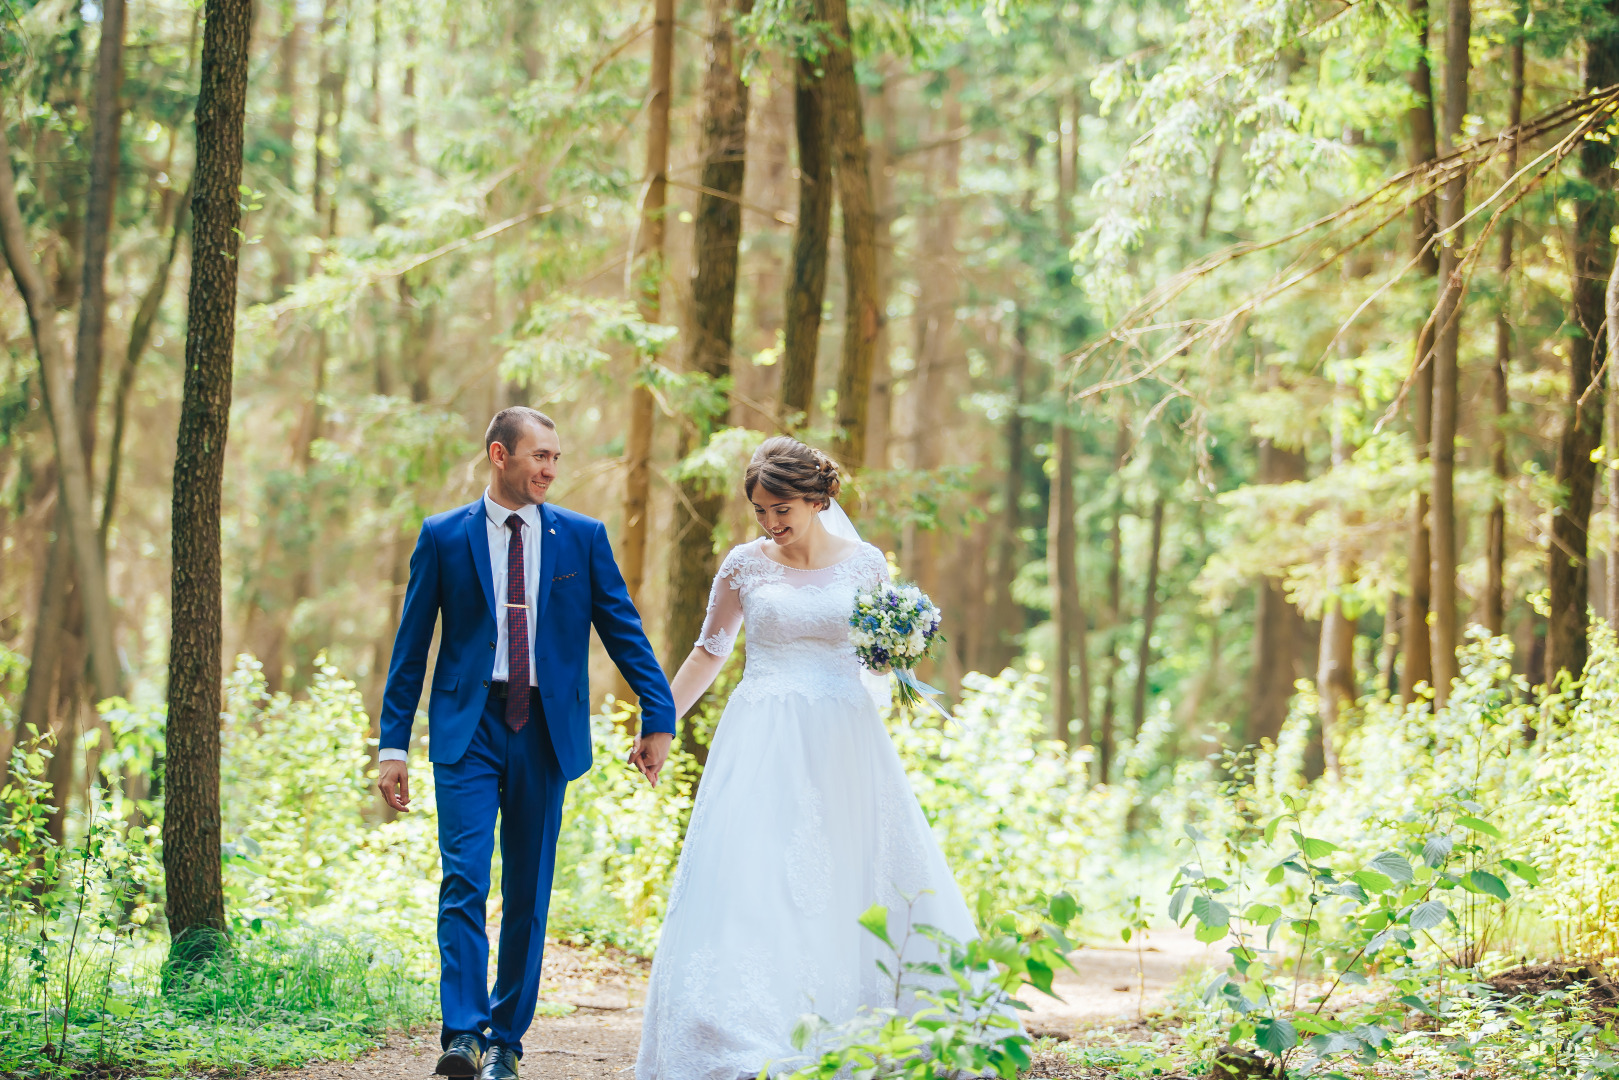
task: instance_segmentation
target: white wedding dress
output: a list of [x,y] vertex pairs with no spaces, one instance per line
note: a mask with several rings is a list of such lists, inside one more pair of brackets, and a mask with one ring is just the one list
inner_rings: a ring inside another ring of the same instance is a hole
[[[876,967],[892,954],[856,921],[873,903],[887,906],[894,941],[904,929],[908,897],[915,897],[910,917],[964,940],[975,935],[972,919],[919,806],[863,676],[848,634],[856,592],[888,581],[887,560],[868,543],[834,566],[810,572],[787,567],[763,554],[764,537],[731,550],[716,576],[700,645],[715,656],[727,656],[746,623],[745,671],[717,726],[690,820],[650,978],[636,1080],[734,1080],[794,1065],[791,1030],[805,1012],[840,1023],[863,1006],[893,1006],[892,983]],[[935,952],[927,939],[912,939],[906,960],[929,959]]]

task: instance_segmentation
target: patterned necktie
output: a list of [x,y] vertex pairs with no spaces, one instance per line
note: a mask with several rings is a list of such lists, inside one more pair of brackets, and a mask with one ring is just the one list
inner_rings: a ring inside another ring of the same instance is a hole
[[506,609],[508,620],[508,690],[504,718],[506,724],[514,732],[520,731],[529,719],[531,689],[528,614],[526,599],[524,546],[522,532],[522,519],[515,512],[506,519],[511,532],[508,550]]

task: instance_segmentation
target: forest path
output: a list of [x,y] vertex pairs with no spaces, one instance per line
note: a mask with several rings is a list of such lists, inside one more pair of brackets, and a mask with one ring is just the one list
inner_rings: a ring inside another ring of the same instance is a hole
[[[599,956],[552,942],[547,949],[541,1000],[574,1005],[576,1011],[564,1017],[538,1016],[527,1040],[522,1075],[530,1080],[628,1080],[639,1046],[647,964],[622,957]],[[1140,953],[1131,947],[1083,948],[1073,955],[1078,971],[1059,974],[1054,987],[1063,1000],[1058,1002],[1030,989],[1023,996],[1032,1009],[1024,1018],[1031,1035],[1067,1037],[1084,1028],[1124,1023],[1162,1006],[1170,989],[1190,968],[1213,965],[1217,957],[1185,930],[1154,931]],[[353,1062],[316,1064],[271,1075],[279,1080],[430,1080],[438,1050],[437,1029],[391,1034],[385,1045]]]

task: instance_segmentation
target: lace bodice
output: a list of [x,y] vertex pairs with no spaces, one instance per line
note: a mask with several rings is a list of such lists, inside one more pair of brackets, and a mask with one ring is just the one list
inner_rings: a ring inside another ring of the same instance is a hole
[[890,576],[883,552],[866,542],[838,563],[816,570],[798,570],[775,561],[762,551],[765,537],[733,548],[724,559],[712,586],[708,611],[698,644],[715,657],[730,654],[742,624],[747,624],[744,677],[732,697],[743,700],[797,693],[807,698],[853,697],[865,694],[848,624],[858,590],[886,582]]

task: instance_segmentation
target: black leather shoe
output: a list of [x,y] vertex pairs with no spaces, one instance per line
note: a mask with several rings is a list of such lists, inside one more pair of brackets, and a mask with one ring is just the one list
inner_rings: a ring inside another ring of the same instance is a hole
[[478,1074],[478,1080],[518,1080],[518,1056],[514,1048],[499,1044],[491,1044],[481,1069]]
[[463,1034],[454,1037],[439,1058],[434,1074],[461,1080],[471,1080],[479,1075],[484,1055],[478,1038],[470,1034]]

